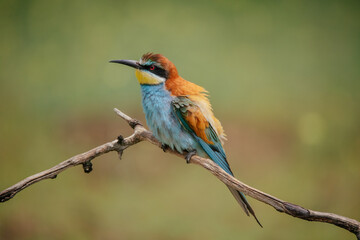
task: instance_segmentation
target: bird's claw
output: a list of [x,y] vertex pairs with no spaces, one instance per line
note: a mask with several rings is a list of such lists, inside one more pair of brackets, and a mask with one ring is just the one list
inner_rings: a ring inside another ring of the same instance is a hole
[[196,150],[191,150],[193,151],[188,152],[185,157],[187,165],[188,164],[190,163],[190,158],[191,160],[192,156],[196,155],[197,151],[196,153]]
[[165,153],[169,148],[170,147],[166,144],[163,144],[162,143],[161,148]]

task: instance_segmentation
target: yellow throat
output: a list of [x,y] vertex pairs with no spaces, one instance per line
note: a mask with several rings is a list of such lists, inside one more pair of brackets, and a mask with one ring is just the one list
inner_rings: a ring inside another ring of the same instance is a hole
[[138,80],[138,81],[140,84],[153,85],[159,84],[165,81],[165,79],[154,74],[152,74],[148,72],[137,69],[135,72],[136,77]]

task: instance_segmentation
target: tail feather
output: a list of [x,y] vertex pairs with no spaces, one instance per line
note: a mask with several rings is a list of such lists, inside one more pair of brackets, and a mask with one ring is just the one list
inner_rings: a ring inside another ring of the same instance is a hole
[[255,212],[254,211],[248,202],[244,194],[241,192],[228,186],[228,187],[230,191],[237,201],[247,215],[250,216],[249,213],[252,215],[260,226],[263,227],[262,225],[256,216]]
[[[217,132],[206,117],[210,113],[212,113],[208,100],[206,99],[209,108],[208,108],[205,116],[202,112],[203,108],[199,107],[204,99],[199,101],[189,97],[192,95],[187,95],[183,96],[178,96],[172,100],[172,105],[174,113],[180,122],[181,126],[193,136],[195,141],[200,145],[202,149],[195,147],[195,150],[200,150],[206,153],[199,156],[208,157],[212,160],[227,173],[233,176],[233,174],[227,161],[225,152],[223,148]],[[253,215],[257,222],[262,227],[253,210],[247,201],[244,194],[230,187],[229,189],[245,212],[248,216]],[[192,118],[194,117],[189,118],[189,116],[195,116],[198,120],[194,122],[199,122],[202,124],[194,124]],[[217,119],[211,114],[211,118]],[[218,121],[216,125],[220,125]]]
[[249,212],[246,205],[242,199],[241,196],[237,190],[232,188],[228,186],[229,189],[232,194],[239,204],[246,214],[248,216],[249,216]]

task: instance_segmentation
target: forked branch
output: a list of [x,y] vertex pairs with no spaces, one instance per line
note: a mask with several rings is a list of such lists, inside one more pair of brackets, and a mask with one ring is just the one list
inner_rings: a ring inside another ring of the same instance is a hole
[[[4,202],[14,197],[18,192],[35,183],[45,179],[54,179],[60,173],[70,167],[82,164],[85,172],[89,173],[92,169],[91,160],[101,155],[112,151],[117,151],[121,159],[122,152],[127,148],[141,141],[148,141],[161,148],[161,143],[156,140],[150,131],[149,131],[138,121],[128,116],[115,108],[114,111],[130,125],[134,130],[133,135],[124,138],[120,135],[117,139],[70,158],[51,168],[31,176],[21,181],[5,190],[0,193],[0,202]],[[211,160],[197,156],[192,156],[190,162],[201,166],[208,170],[220,180],[224,183],[236,189],[257,200],[274,207],[277,211],[285,213],[294,217],[300,218],[305,220],[329,223],[345,229],[355,234],[358,240],[360,240],[360,222],[346,217],[331,213],[314,211],[279,199],[249,186],[241,182],[228,174],[224,171],[216,164]],[[167,152],[171,153],[183,158],[185,156],[168,148]]]

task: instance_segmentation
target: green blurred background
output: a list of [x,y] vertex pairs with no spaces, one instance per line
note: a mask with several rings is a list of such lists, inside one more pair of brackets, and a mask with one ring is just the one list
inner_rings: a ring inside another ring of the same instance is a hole
[[[234,172],[243,182],[283,199],[315,210],[333,212],[360,220],[360,5],[358,1],[172,1],[5,1],[0,2],[0,186],[1,190],[30,175],[50,167],[70,157],[115,138],[120,134],[127,136],[132,130],[111,111],[115,107],[144,122],[139,87],[132,70],[123,66],[107,63],[112,59],[139,59],[142,54],[149,51],[163,54],[175,63],[181,75],[209,90],[216,115],[222,122],[228,137],[225,147]],[[39,183],[23,191],[12,200],[0,205],[0,239],[300,239],[355,239],[349,232],[328,224],[307,222],[278,213],[271,207],[249,199],[264,227],[259,229],[254,219],[246,217],[224,185],[202,168],[185,164],[185,160],[166,154],[147,143],[141,143],[125,151],[122,162],[114,152],[94,161],[94,171],[88,175],[79,167],[67,170],[55,179]]]

